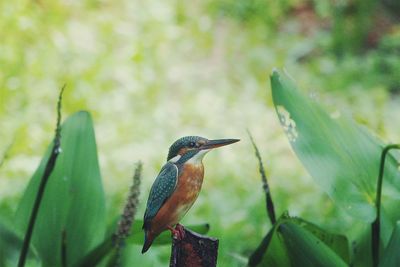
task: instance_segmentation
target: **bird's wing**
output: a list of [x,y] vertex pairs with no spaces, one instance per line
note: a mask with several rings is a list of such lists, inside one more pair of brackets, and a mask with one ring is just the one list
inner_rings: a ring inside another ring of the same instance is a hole
[[174,163],[167,162],[163,167],[160,172],[152,186],[147,203],[147,206],[144,217],[144,223],[143,228],[146,228],[147,223],[152,220],[165,202],[172,194],[176,188],[178,175],[178,168]]

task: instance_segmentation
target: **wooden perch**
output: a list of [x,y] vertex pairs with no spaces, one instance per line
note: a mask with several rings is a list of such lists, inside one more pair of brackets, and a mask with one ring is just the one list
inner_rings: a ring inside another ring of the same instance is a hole
[[173,237],[172,249],[170,263],[170,267],[215,267],[217,263],[218,247],[218,239],[213,238],[205,236],[199,234],[184,228],[185,236],[181,241]]

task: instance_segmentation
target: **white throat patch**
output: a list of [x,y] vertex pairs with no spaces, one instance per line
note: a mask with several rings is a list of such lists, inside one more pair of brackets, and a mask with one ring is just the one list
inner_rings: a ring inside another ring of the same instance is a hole
[[195,155],[186,162],[192,164],[196,165],[201,164],[202,160],[206,153],[207,153],[212,149],[208,149],[204,150],[201,150]]

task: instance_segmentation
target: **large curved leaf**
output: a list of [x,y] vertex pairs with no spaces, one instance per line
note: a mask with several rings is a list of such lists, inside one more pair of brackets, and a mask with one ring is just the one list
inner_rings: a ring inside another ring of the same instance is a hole
[[[61,145],[62,151],[57,160],[56,165],[49,179],[39,211],[32,238],[32,242],[42,261],[43,266],[60,266],[62,233],[65,232],[66,238],[66,250],[68,264],[72,264],[83,256],[104,238],[105,228],[105,202],[97,156],[97,152],[94,132],[90,115],[86,112],[78,112],[68,118],[62,126],[61,137]],[[49,157],[50,149],[49,148],[32,178],[19,205],[15,219],[17,230],[25,232],[32,207],[44,169],[46,163]]]
[[330,267],[348,266],[340,257],[323,242],[305,229],[293,222],[288,221],[281,224],[278,230],[282,236],[292,263],[292,266],[319,266]]
[[[365,130],[358,126],[351,120],[343,116],[334,119],[314,101],[301,94],[291,80],[277,71],[274,71],[271,77],[272,94],[275,107],[280,121],[296,154],[317,183],[327,192],[332,199],[352,216],[371,223],[376,217],[374,201],[382,144]],[[400,198],[400,174],[397,168],[396,161],[391,154],[385,165],[384,190],[387,196]]]
[[249,259],[248,266],[344,266],[349,262],[349,247],[347,238],[343,235],[339,235],[328,232],[313,224],[303,219],[291,217],[285,212],[278,220]]

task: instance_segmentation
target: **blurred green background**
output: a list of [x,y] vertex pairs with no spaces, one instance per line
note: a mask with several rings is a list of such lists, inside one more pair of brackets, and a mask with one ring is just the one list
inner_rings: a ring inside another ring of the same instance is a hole
[[[134,162],[140,160],[144,163],[141,202],[137,217],[142,218],[149,189],[160,168],[165,162],[169,145],[183,135],[199,135],[211,138],[241,138],[241,143],[214,151],[205,157],[206,178],[199,199],[181,223],[188,224],[208,222],[212,225],[209,235],[220,238],[219,266],[243,266],[270,226],[267,218],[257,162],[245,128],[251,131],[263,156],[278,216],[286,210],[333,231],[342,232],[355,222],[335,207],[328,197],[318,188],[294,155],[277,119],[272,103],[268,76],[274,67],[284,67],[293,77],[306,94],[320,102],[332,115],[346,112],[387,142],[400,142],[400,6],[395,0],[379,1],[370,0],[316,1],[297,0],[275,1],[260,0],[154,1],[105,0],[67,1],[12,1],[0,0],[0,218],[11,221],[21,195],[53,135],[56,115],[55,109],[58,93],[63,84],[67,85],[63,103],[63,118],[79,110],[87,110],[93,115],[104,187],[107,198],[107,216],[110,223],[121,211],[130,185]],[[140,254],[141,246],[126,247],[126,260],[140,262],[145,266],[167,266],[171,247],[154,247],[144,255]]]

